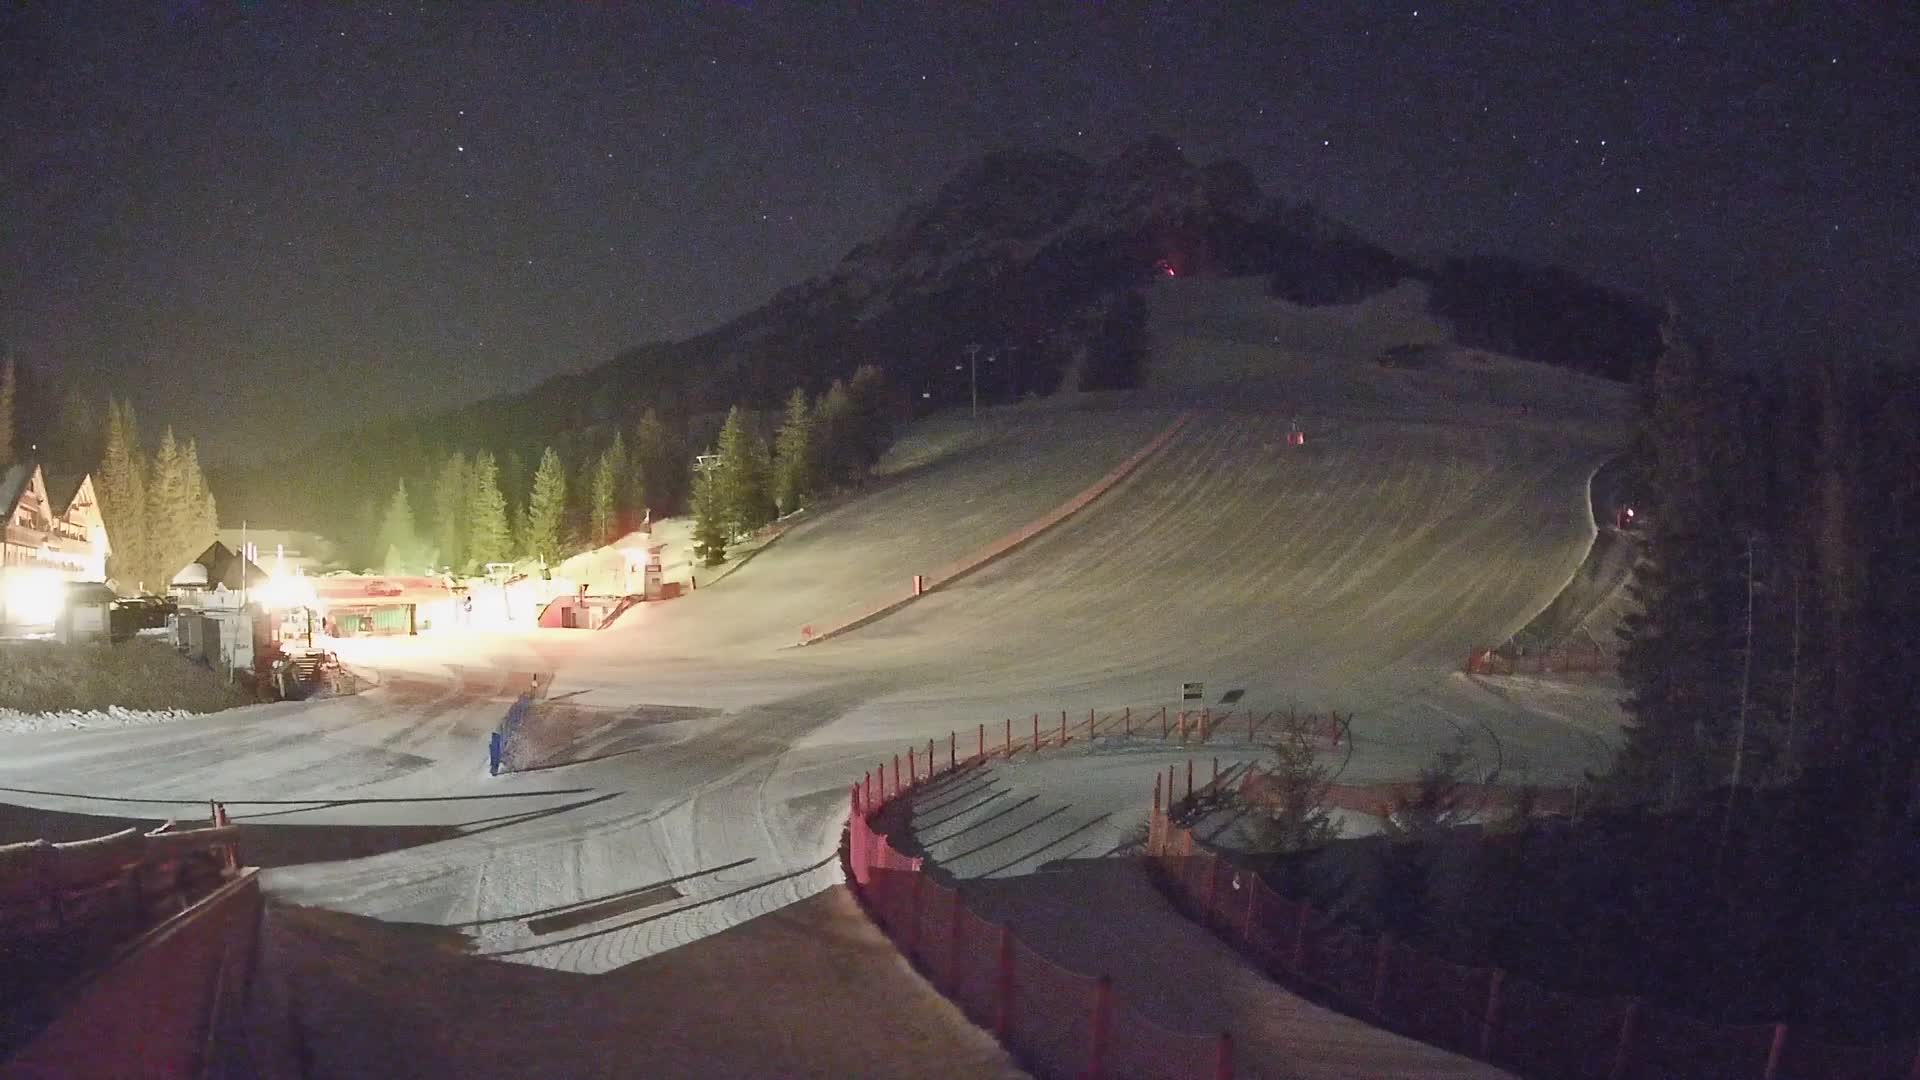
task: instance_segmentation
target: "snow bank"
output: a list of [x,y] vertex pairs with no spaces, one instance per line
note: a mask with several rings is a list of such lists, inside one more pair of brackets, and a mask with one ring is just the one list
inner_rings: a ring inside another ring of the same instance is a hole
[[105,710],[65,711],[42,713],[31,713],[0,709],[0,733],[16,734],[55,731],[153,726],[193,717],[199,714],[184,710],[138,710],[112,706]]

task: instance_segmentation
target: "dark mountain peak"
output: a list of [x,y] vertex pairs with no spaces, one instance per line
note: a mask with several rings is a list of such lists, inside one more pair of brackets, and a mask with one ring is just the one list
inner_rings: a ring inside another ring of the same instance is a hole
[[875,270],[903,269],[918,260],[930,265],[960,248],[1031,239],[1052,230],[1068,218],[1083,199],[1093,168],[1085,161],[1063,151],[1012,149],[993,152],[973,162],[940,188],[931,200],[906,209],[883,237],[850,253],[847,262],[870,277]]
[[1205,208],[1200,173],[1169,138],[1155,136],[1129,146],[1099,169],[1076,220],[1077,225],[1126,230],[1148,227],[1163,229],[1174,219],[1183,219]]
[[1252,170],[1239,161],[1228,159],[1210,164],[1201,171],[1200,182],[1202,194],[1207,205],[1213,211],[1251,220],[1261,216],[1266,209],[1266,198]]

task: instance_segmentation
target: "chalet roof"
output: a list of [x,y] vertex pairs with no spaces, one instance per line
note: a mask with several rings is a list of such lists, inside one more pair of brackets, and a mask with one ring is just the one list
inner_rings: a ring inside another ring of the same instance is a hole
[[89,476],[88,472],[49,472],[37,462],[24,461],[8,467],[0,478],[0,520],[8,517],[16,507],[23,493],[30,489],[33,473],[38,470],[47,498],[47,513],[54,518],[64,517]]
[[43,478],[49,502],[49,512],[56,517],[64,516],[70,508],[88,474],[84,472],[51,472],[43,469]]
[[[215,541],[190,564],[204,567],[206,574],[205,584],[209,587],[224,586],[235,591],[243,587],[242,576],[244,563],[245,587],[264,585],[270,580],[269,575],[257,565],[246,561],[219,541]],[[177,573],[173,580],[180,579]]]

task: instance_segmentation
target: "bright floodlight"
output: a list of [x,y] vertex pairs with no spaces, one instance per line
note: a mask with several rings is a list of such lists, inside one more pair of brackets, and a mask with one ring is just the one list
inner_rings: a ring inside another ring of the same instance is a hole
[[63,605],[63,578],[54,571],[30,568],[17,568],[7,573],[5,581],[5,607],[9,621],[24,625],[50,624],[56,621]]

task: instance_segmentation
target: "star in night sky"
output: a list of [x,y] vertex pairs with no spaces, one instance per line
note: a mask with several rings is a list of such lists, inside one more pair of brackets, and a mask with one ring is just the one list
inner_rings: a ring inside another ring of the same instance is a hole
[[0,347],[92,393],[131,392],[146,416],[200,432],[216,453],[295,442],[374,417],[521,388],[645,341],[699,332],[832,264],[986,149],[1047,144],[1099,159],[1151,132],[1173,136],[1192,159],[1241,158],[1275,195],[1310,201],[1406,255],[1496,253],[1561,264],[1606,283],[1673,298],[1731,354],[1769,364],[1831,348],[1910,355],[1917,308],[1915,209],[1920,10],[1910,5],[1633,8],[1564,3],[1497,6],[1156,4],[1141,7],[825,5],[246,5],[205,2],[150,7],[13,4],[0,13]]

